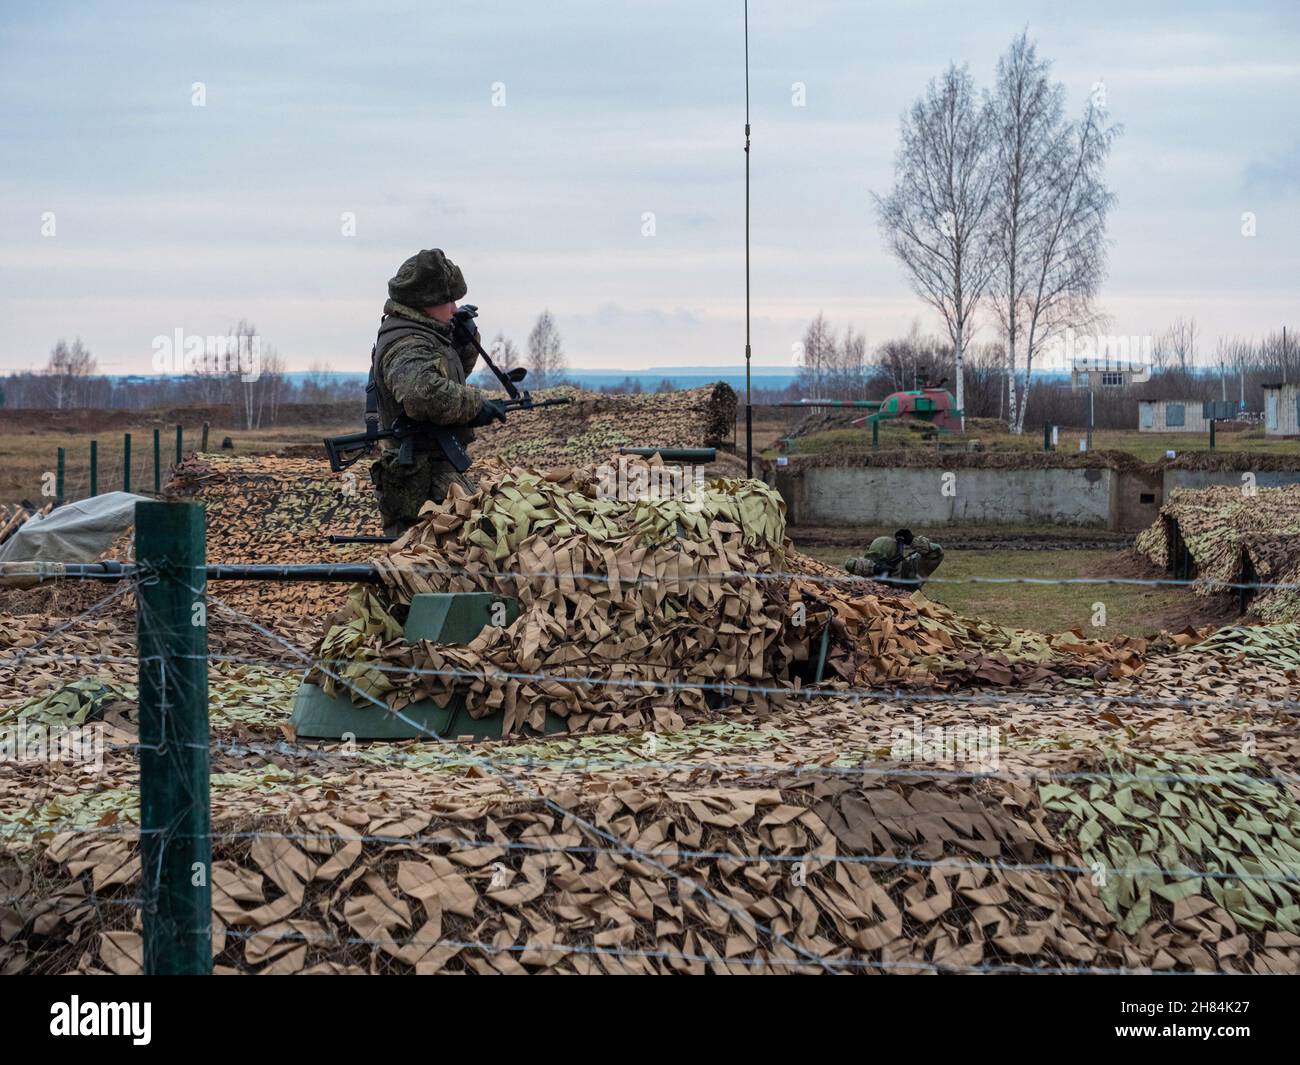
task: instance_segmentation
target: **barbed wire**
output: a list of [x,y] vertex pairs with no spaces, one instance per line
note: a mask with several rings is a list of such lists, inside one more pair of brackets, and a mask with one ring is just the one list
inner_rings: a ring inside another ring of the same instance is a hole
[[[1211,576],[1188,578],[1123,577],[1115,576],[1046,577],[1026,574],[975,574],[910,578],[845,574],[825,574],[780,570],[726,570],[714,573],[616,574],[569,570],[529,570],[452,567],[433,563],[390,562],[387,556],[380,555],[367,560],[385,574],[450,577],[496,581],[544,579],[558,581],[577,581],[626,586],[720,583],[730,581],[789,582],[829,586],[873,586],[863,589],[864,594],[907,597],[928,584],[1010,584],[1034,586],[1118,586],[1205,589],[1212,591],[1300,591],[1300,582],[1268,581],[1240,581]],[[245,578],[213,576],[212,583],[243,583]],[[208,562],[209,566],[238,566],[244,563]],[[55,576],[44,580],[98,579]],[[290,569],[295,563],[262,564]],[[328,579],[301,583],[337,583]]]
[[[966,780],[979,781],[996,780],[1053,783],[1068,781],[1132,783],[1251,784],[1286,786],[1300,780],[1300,772],[1258,775],[1244,771],[1236,773],[1144,773],[1067,770],[1017,771],[992,768],[965,770],[896,767],[865,763],[853,766],[817,763],[741,763],[700,760],[676,762],[644,755],[639,759],[618,758],[559,758],[501,753],[489,748],[483,752],[484,759],[521,768],[570,772],[601,772],[654,770],[667,773],[705,771],[746,776],[792,775],[797,776],[840,776],[848,778]],[[231,742],[224,747],[215,740],[212,749],[227,756],[280,756],[353,763],[438,763],[454,768],[467,764],[460,757],[426,752],[409,753],[399,749],[377,755],[370,749],[351,751],[329,751],[281,742],[270,746]],[[951,758],[937,761],[980,761],[976,758]],[[567,737],[559,733],[550,739],[562,743]],[[1023,748],[1011,748],[1017,753],[1034,753]],[[136,745],[114,745],[125,749]]]
[[19,654],[0,657],[0,669],[17,665],[55,636],[106,608],[109,604],[133,588],[133,583],[125,582],[120,584],[96,602],[76,616],[55,627],[28,647],[20,649]]
[[[617,850],[645,862],[677,881],[684,879],[677,872],[631,845],[627,841],[573,812],[553,798],[531,789],[543,804],[587,831],[604,839]],[[834,969],[825,958],[810,954],[766,923],[755,918],[745,910],[718,898],[703,888],[696,886],[696,890],[734,918],[828,970]],[[261,634],[283,644],[309,661],[311,657],[288,641],[222,601],[208,594],[207,600],[241,619]],[[469,754],[469,758],[487,772],[506,781],[510,786],[525,790],[524,782],[488,762]],[[407,725],[449,747],[456,749],[458,744],[449,741],[398,711],[390,711]],[[335,680],[380,708],[387,709],[387,705],[335,675]],[[202,590],[191,587],[191,593],[201,596],[205,594]]]
[[[365,660],[365,669],[398,675],[486,681],[503,680],[651,689],[673,692],[715,691],[720,694],[736,693],[786,697],[839,699],[856,703],[866,700],[895,703],[1003,705],[1067,709],[1069,701],[1120,705],[1142,708],[1268,710],[1276,707],[1288,711],[1300,711],[1300,700],[1265,696],[1254,698],[1205,698],[1129,695],[1080,686],[1077,695],[1062,691],[1046,692],[1032,688],[974,692],[909,690],[904,688],[879,688],[747,685],[739,682],[683,681],[649,678],[574,677],[545,671],[519,672],[492,670],[430,669]],[[98,663],[134,665],[158,660],[156,655],[147,657],[59,652],[34,660],[48,664]],[[274,667],[309,673],[314,666],[294,666],[284,657],[211,654],[205,657],[211,662]],[[361,659],[311,659],[323,666],[356,666]],[[1110,678],[1119,681],[1131,678]]]
[[[870,854],[827,855],[814,850],[801,854],[760,853],[753,855],[698,849],[657,848],[650,852],[659,858],[706,861],[741,865],[797,863],[890,866],[947,871],[954,874],[975,869],[998,872],[1026,872],[1094,875],[1099,871],[1095,867],[1046,862],[1008,862],[984,861],[948,856],[938,859],[922,859],[909,856]],[[423,835],[403,836],[381,834],[324,832],[284,833],[247,830],[210,835],[214,839],[271,838],[292,841],[335,839],[344,843],[355,842],[391,845],[449,845],[466,849],[495,848],[533,853],[614,854],[619,852],[603,847],[477,838],[469,839]],[[1114,868],[1103,866],[1106,876],[1134,877],[1160,875],[1186,879],[1300,883],[1300,874],[1237,873],[1218,870],[1198,870],[1188,866],[1168,868],[1156,864]],[[883,816],[878,819],[883,824],[921,819],[983,816],[967,811],[919,811],[915,817]]]
[[[379,555],[369,560],[388,573],[490,579],[530,579],[569,580],[622,585],[715,583],[732,580],[745,581],[800,582],[825,585],[866,584],[895,589],[898,596],[906,596],[925,584],[986,584],[1159,586],[1192,588],[1209,586],[1223,590],[1277,590],[1300,591],[1300,582],[1227,581],[1207,576],[1191,578],[1091,577],[1050,577],[999,574],[952,577],[929,576],[922,578],[887,578],[849,574],[817,574],[780,570],[727,570],[716,573],[690,573],[670,575],[627,575],[581,571],[496,569],[451,567],[433,563],[390,562],[387,556]],[[235,579],[216,577],[212,583],[225,583]]]
[[[431,940],[334,936],[318,937],[299,931],[226,929],[226,935],[236,939],[272,938],[317,945],[321,943],[398,948],[423,946],[494,953],[579,954],[584,955],[691,961],[728,967],[732,965],[756,968],[812,968],[809,962],[782,958],[746,958],[649,948],[603,947],[598,945],[553,943],[501,944],[441,938]],[[1028,966],[1012,963],[972,964],[891,959],[842,958],[830,959],[835,965],[858,969],[876,969],[916,971],[943,971],[1056,975],[1122,975],[1145,974],[1179,976],[1220,975],[1221,970],[1156,970],[1149,968],[1112,968],[1057,966]]]
[[[455,761],[474,765],[503,780],[508,786],[528,790],[557,813],[579,825],[585,830],[610,842],[611,846],[551,847],[520,842],[519,849],[566,851],[576,853],[623,855],[632,860],[651,864],[723,910],[755,931],[790,948],[804,959],[780,959],[780,964],[801,967],[818,967],[833,970],[843,967],[881,967],[879,963],[864,959],[844,959],[811,954],[750,915],[742,908],[734,908],[693,880],[661,864],[657,859],[666,857],[725,862],[780,862],[807,861],[815,864],[837,860],[863,864],[892,864],[921,868],[946,867],[958,872],[963,868],[983,868],[1001,871],[1066,872],[1073,874],[1085,874],[1094,871],[1090,868],[1053,865],[1049,863],[962,862],[954,859],[930,860],[883,855],[764,855],[742,856],[727,852],[701,850],[668,852],[657,849],[644,851],[623,839],[606,832],[598,825],[586,821],[553,799],[527,787],[527,782],[502,769],[505,760],[480,757],[461,749],[459,744],[448,741],[400,712],[391,711],[387,705],[343,678],[320,668],[341,661],[346,665],[356,665],[352,660],[323,660],[315,663],[308,654],[295,646],[285,637],[262,625],[222,601],[209,596],[209,601],[250,627],[261,636],[281,643],[300,659],[306,661],[354,694],[398,718],[456,753]],[[647,684],[656,685],[660,682],[619,678],[569,678],[546,673],[536,674],[480,673],[476,671],[408,670],[397,667],[392,671],[443,676],[448,674],[475,679],[519,679],[582,683],[615,683],[644,689]],[[1269,874],[1240,874],[1188,869],[1162,869],[1154,867],[1141,867],[1133,869],[1112,870],[1113,875],[1172,875],[1180,877],[1232,880],[1270,880],[1288,882],[1300,879],[1296,876],[1273,876]],[[876,696],[889,694],[919,697],[935,702],[954,701],[948,693],[906,693],[872,690],[846,693],[843,689],[799,689],[721,684],[721,690],[740,690],[787,695],[803,693],[810,695],[842,696],[849,694]],[[592,948],[598,953],[631,953],[721,964],[733,964],[737,960],[669,951],[630,952],[625,949]],[[962,967],[969,971],[1088,972],[1129,972],[1146,970],[1096,970],[1074,967],[1057,969],[1033,966],[981,966]],[[466,940],[458,949],[475,949],[482,947],[523,951],[576,951],[574,946],[552,944],[499,948],[493,944],[480,944]],[[129,586],[125,585],[82,614],[47,634],[38,644],[24,650],[29,654],[54,635],[105,605]],[[995,583],[1133,583],[1129,581],[1109,581],[1088,579],[1030,580],[1022,581],[1012,578],[999,578]],[[170,656],[151,656],[131,658],[120,656],[94,656],[106,659],[113,657],[119,661],[157,663]],[[688,683],[669,683],[669,689],[701,690],[713,686]],[[953,969],[950,964],[929,962],[916,964],[921,967],[942,970]],[[385,941],[348,937],[348,942],[371,945],[384,945]],[[481,841],[480,846],[508,847],[517,841]],[[914,770],[897,770],[898,775],[934,776],[930,772]],[[310,833],[309,838],[320,838],[324,835],[342,840],[349,838],[336,833]],[[460,941],[439,939],[428,945],[455,946]],[[406,844],[414,842],[410,837],[391,837],[388,842]],[[1202,705],[1224,706],[1224,700],[1197,700]],[[0,658],[0,667],[23,660],[26,656],[20,654],[8,662]],[[763,771],[791,772],[791,767],[762,767]],[[744,959],[740,964],[765,965],[764,959]],[[384,842],[385,836],[363,837],[363,841]],[[404,944],[388,940],[390,945],[403,946],[415,945],[415,940]],[[827,767],[808,767],[809,772],[825,772]],[[841,767],[856,775],[862,775],[864,770]],[[140,904],[142,900],[124,899],[121,904]],[[1259,703],[1244,703],[1249,709],[1261,709]],[[958,776],[989,776],[985,772],[957,775]],[[1188,700],[1175,700],[1174,705],[1188,705]],[[717,763],[723,770],[733,770],[733,766]],[[1098,701],[1115,701],[1111,696],[1102,696]],[[1007,702],[1025,702],[1010,695]],[[805,580],[810,579],[802,575],[785,575]],[[684,763],[694,770],[700,763]],[[661,768],[661,763],[650,763],[648,767]],[[225,834],[215,833],[212,838],[225,838]],[[943,812],[937,812],[929,816],[943,817]],[[200,589],[191,588],[192,593],[202,594]],[[961,816],[963,811],[951,811],[956,816]],[[626,763],[620,763],[617,768],[627,768]],[[1144,700],[1143,705],[1150,705],[1152,700]],[[1057,700],[1070,696],[1052,696]],[[673,579],[665,578],[665,583],[672,583]],[[572,573],[556,576],[573,577]],[[249,660],[260,664],[264,660]],[[275,833],[255,833],[271,836]],[[366,663],[367,669],[374,663]],[[1248,777],[1258,781],[1260,777]]]
[[[868,699],[896,702],[1043,704],[1051,700],[1068,700],[1072,696],[1055,692],[1044,699],[1022,697],[992,692],[973,694],[950,692],[913,692],[900,688],[873,688],[753,685],[729,681],[679,681],[663,679],[570,676],[542,671],[522,672],[503,670],[428,669],[364,660],[365,669],[385,673],[469,680],[555,683],[594,687],[616,687],[673,692],[711,691],[720,694],[748,694],[797,698],[835,698],[857,701]],[[1257,710],[1277,706],[1300,711],[1300,701],[1292,699],[1268,699],[1259,701],[1218,699],[1195,700],[1179,697],[1158,700],[1109,693],[1103,696],[1093,696],[1093,701],[1107,701],[1140,706],[1158,705],[1173,708],[1222,707]],[[361,659],[312,659],[324,666],[357,666]],[[247,664],[259,664],[261,659],[249,659]]]

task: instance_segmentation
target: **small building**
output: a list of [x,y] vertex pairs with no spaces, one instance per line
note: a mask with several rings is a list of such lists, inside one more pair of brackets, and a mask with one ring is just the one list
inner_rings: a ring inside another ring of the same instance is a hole
[[1300,436],[1300,385],[1288,383],[1264,384],[1264,420],[1265,434],[1269,436]]
[[1209,433],[1209,423],[1201,399],[1139,400],[1139,431],[1155,433],[1179,432],[1198,433]]
[[1143,379],[1139,371],[1128,369],[1076,369],[1071,371],[1071,389],[1077,391],[1083,390],[1126,389]]
[[[1149,359],[1145,362],[1131,360],[1126,356],[1116,358],[1108,356],[1080,356],[1074,358],[1071,367],[1071,390],[1125,390],[1135,384],[1149,382],[1151,371]],[[1126,353],[1131,349],[1127,338],[1116,338],[1125,342],[1119,348]],[[1137,353],[1136,343],[1131,350]]]

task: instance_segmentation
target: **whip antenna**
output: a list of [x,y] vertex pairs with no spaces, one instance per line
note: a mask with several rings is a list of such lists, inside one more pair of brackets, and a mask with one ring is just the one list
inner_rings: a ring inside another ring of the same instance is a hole
[[745,130],[744,150],[745,154],[745,283],[746,305],[745,378],[746,466],[747,477],[753,477],[752,425],[751,362],[750,287],[750,138],[751,132],[749,107],[748,1],[744,0]]

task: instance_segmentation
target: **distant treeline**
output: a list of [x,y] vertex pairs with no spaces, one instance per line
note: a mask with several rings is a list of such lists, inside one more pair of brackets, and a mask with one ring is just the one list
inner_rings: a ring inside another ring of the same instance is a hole
[[[1250,412],[1263,411],[1263,385],[1285,381],[1300,382],[1300,349],[1294,329],[1276,330],[1258,340],[1235,337],[1219,337],[1211,350],[1202,343],[1194,321],[1180,319],[1162,334],[1147,338],[1140,351],[1116,363],[1116,368],[1150,367],[1150,380],[1139,384],[1093,389],[1094,424],[1100,428],[1136,429],[1141,399],[1230,400]],[[849,327],[841,337],[820,315],[808,326],[798,350],[799,378],[786,389],[755,389],[755,403],[790,401],[807,398],[880,399],[895,391],[915,388],[927,380],[956,392],[954,347],[946,338],[922,334],[916,324],[907,336],[884,341],[869,352],[862,336]],[[1009,419],[1007,352],[1003,343],[968,345],[964,356],[966,417]],[[1087,388],[1074,388],[1059,366],[1049,376],[1040,369],[1027,381],[1017,380],[1020,402],[1027,405],[1027,427],[1048,423],[1079,428],[1088,425],[1089,399]]]
[[[324,369],[288,375],[277,358],[264,359],[256,379],[246,380],[238,372],[176,376],[113,377],[96,373],[94,360],[80,344],[59,342],[45,371],[14,373],[0,379],[0,408],[51,409],[152,410],[186,407],[231,407],[246,428],[280,425],[283,406],[355,403],[360,410],[363,394],[356,378],[341,378]],[[1263,385],[1285,381],[1300,382],[1300,347],[1292,329],[1275,331],[1258,340],[1219,337],[1211,353],[1199,339],[1194,321],[1181,320],[1145,346],[1140,363],[1151,367],[1150,381],[1126,387],[1099,387],[1093,395],[1095,425],[1104,428],[1136,428],[1140,399],[1227,399],[1255,413],[1263,409]],[[907,336],[890,339],[869,348],[864,337],[850,328],[840,336],[820,314],[808,327],[796,353],[797,377],[786,387],[764,387],[761,376],[754,377],[753,402],[758,405],[809,399],[879,399],[895,391],[916,388],[927,379],[956,391],[953,345],[944,338],[922,334],[917,324]],[[1007,354],[1002,343],[969,345],[964,359],[966,416],[1008,420]],[[1088,390],[1072,388],[1068,377],[1038,372],[1019,396],[1029,409],[1027,425],[1054,424],[1079,427],[1088,424]],[[678,385],[668,376],[652,387],[630,375],[622,381],[597,388],[608,395],[675,391]],[[550,386],[571,383],[564,366],[552,366],[544,376]],[[494,389],[495,380],[480,372],[473,382]],[[530,371],[529,383],[537,388],[536,375]],[[516,364],[507,350],[506,365]]]

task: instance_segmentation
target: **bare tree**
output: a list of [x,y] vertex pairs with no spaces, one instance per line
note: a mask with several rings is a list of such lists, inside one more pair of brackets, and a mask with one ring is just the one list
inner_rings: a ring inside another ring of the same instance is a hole
[[1300,379],[1300,346],[1297,342],[1296,327],[1290,326],[1268,333],[1259,344],[1255,358],[1258,366],[1272,382],[1294,382]]
[[895,159],[895,186],[887,197],[872,196],[891,251],[905,267],[915,292],[942,315],[955,350],[956,403],[964,407],[963,354],[972,333],[975,313],[994,266],[988,225],[993,175],[989,155],[989,123],[983,109],[977,105],[970,74],[952,64],[940,79],[931,81],[924,95],[900,121],[900,147]]
[[59,339],[52,349],[46,369],[48,398],[58,410],[67,405],[80,405],[84,395],[85,379],[93,375],[97,367],[96,360],[78,336],[70,346],[64,339]]
[[864,399],[867,379],[866,370],[866,337],[848,326],[842,341],[835,347],[834,364],[832,374],[832,388],[837,396],[847,399]]
[[[498,332],[487,349],[497,367],[504,373],[521,365],[518,350],[514,342],[507,338],[503,332]],[[491,370],[484,366],[479,371],[476,382],[480,387],[489,388],[499,387],[500,383]]]
[[901,391],[917,387],[923,347],[919,322],[914,319],[907,337],[890,339],[881,344],[877,352],[877,363],[888,377],[892,390]]
[[556,384],[566,368],[566,362],[562,349],[561,338],[550,310],[545,310],[538,318],[528,337],[529,372],[535,387],[541,388]]
[[1178,364],[1179,369],[1185,373],[1195,363],[1198,334],[1197,324],[1194,318],[1185,319],[1180,316],[1171,326],[1166,335],[1165,340],[1169,350]]
[[1068,123],[1064,117],[1064,87],[1048,79],[1050,64],[1038,58],[1034,44],[1022,32],[999,61],[996,89],[989,102],[995,175],[990,225],[996,262],[990,293],[1006,344],[1008,420],[1012,432],[1023,433],[1035,356],[1070,328],[1083,329],[1098,319],[1092,303],[1105,271],[1105,218],[1114,198],[1104,185],[1101,171],[1120,127],[1107,125],[1103,110],[1091,100],[1080,123]]
[[836,341],[832,329],[828,326],[823,313],[819,312],[818,316],[807,326],[800,345],[800,365],[798,380],[806,395],[814,397],[820,396],[827,385],[827,379],[834,360]]
[[[990,101],[995,172],[991,223],[997,264],[989,294],[1006,345],[1005,356],[1009,424],[1014,432],[1021,421],[1016,382],[1028,292],[1035,272],[1030,258],[1037,249],[1054,194],[1052,181],[1064,147],[1064,88],[1048,82],[1048,62],[1037,59],[1035,47],[1022,32],[998,63],[996,87]],[[1027,393],[1032,369],[1027,365],[1022,393]]]
[[499,331],[488,350],[496,364],[503,372],[518,367],[520,363],[518,350],[513,341]]

